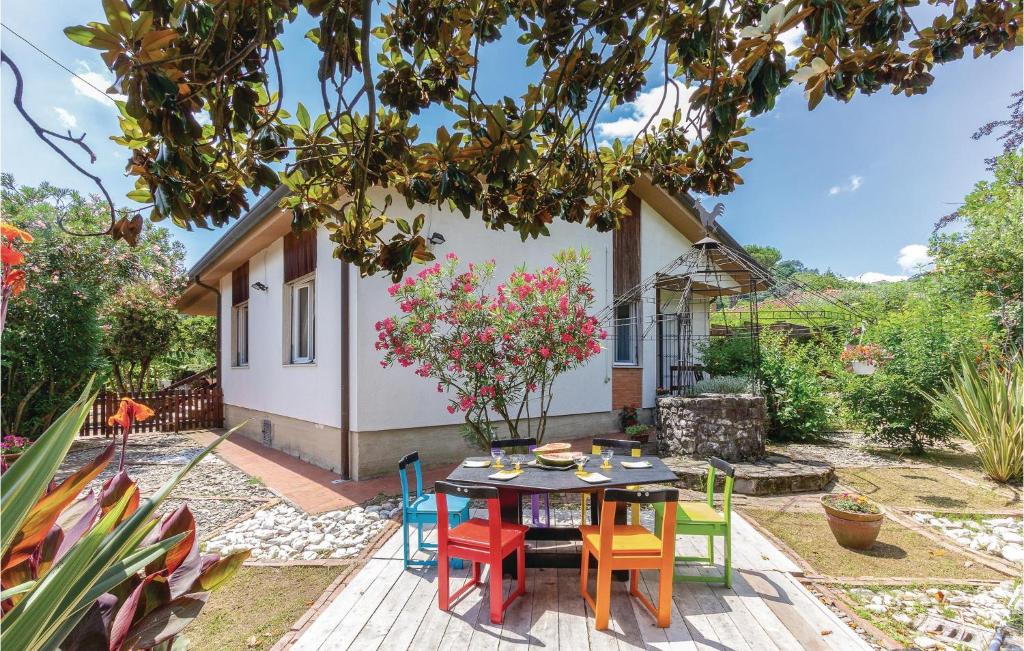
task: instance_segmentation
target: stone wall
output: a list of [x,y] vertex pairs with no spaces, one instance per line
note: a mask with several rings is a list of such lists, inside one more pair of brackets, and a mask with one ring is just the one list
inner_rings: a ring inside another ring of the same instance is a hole
[[659,450],[664,455],[692,455],[702,458],[715,456],[731,462],[744,461],[755,461],[765,455],[766,409],[764,398],[745,394],[705,394],[692,397],[667,396],[658,398]]

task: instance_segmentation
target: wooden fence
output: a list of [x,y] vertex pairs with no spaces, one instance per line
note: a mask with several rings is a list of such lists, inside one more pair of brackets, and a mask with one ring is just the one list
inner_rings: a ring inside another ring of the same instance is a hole
[[149,432],[160,431],[174,432],[199,429],[223,427],[223,391],[216,387],[185,388],[133,393],[125,396],[108,392],[101,392],[94,403],[90,414],[79,433],[82,437],[99,436],[112,436],[115,432],[115,427],[108,424],[108,419],[117,412],[121,397],[129,397],[152,408],[156,414],[151,418],[135,425],[133,431]]

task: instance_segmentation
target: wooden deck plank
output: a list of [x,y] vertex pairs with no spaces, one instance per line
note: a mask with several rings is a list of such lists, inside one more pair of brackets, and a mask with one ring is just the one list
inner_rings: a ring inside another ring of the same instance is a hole
[[406,608],[411,596],[424,581],[422,573],[403,571],[377,606],[371,611],[369,619],[351,642],[352,648],[363,649],[375,649],[381,644],[397,621],[404,620],[408,615]]
[[472,588],[451,607],[451,617],[441,642],[441,648],[448,649],[467,649],[474,633],[474,628],[482,610],[486,612],[489,608],[488,589],[489,568],[485,566],[481,573],[481,584]]
[[[472,638],[468,647],[469,651],[496,651],[499,645],[504,624],[494,624],[490,622],[489,602],[487,597],[485,606],[480,609]],[[504,577],[502,583],[502,598],[503,602],[509,597],[514,587],[514,582],[508,577]],[[489,595],[489,583],[486,587]]]
[[[333,600],[316,619],[292,648],[298,651],[312,651],[321,648],[324,642],[345,618],[351,610],[358,602],[362,594],[377,578],[388,565],[388,561],[371,558],[353,578],[340,595]],[[381,546],[381,550],[392,547],[401,548],[401,535],[400,531]]]
[[697,602],[688,584],[676,584],[673,593],[673,600],[684,622],[697,649],[713,649],[717,651],[721,651],[722,646],[718,644],[717,634],[709,619],[704,613]]
[[558,589],[557,570],[553,568],[541,568],[531,570],[536,576],[534,584],[534,595],[532,606],[531,626],[529,630],[530,648],[558,648],[559,640],[558,611]]
[[[440,647],[447,628],[452,618],[451,612],[441,610],[438,604],[436,588],[432,600],[420,625],[416,628],[412,643],[407,648],[426,651],[435,651]],[[451,585],[450,589],[453,593],[464,585],[469,579],[469,567],[457,570],[452,570]],[[401,649],[402,647],[396,646],[387,648]]]
[[585,603],[579,591],[579,570],[571,568],[558,568],[556,573],[559,586],[558,595],[558,619],[559,639],[567,641],[572,640],[581,642],[589,639]]
[[532,623],[533,600],[535,593],[537,572],[527,572],[526,581],[526,593],[511,604],[506,612],[498,647],[499,651],[505,651],[509,649],[522,649],[530,644],[530,631]]
[[[747,584],[741,572],[734,568],[733,575],[733,584],[731,589],[717,592],[718,596],[734,611],[743,611],[763,630],[774,646],[782,651],[800,651],[802,646],[755,591]],[[748,633],[742,625],[734,618],[741,632],[749,640]],[[743,620],[747,617],[740,614],[739,619]]]
[[[773,650],[779,648],[772,638],[746,608],[740,599],[732,589],[717,585],[709,585],[704,587],[707,594],[717,600],[720,610],[727,616],[748,646],[754,650]],[[706,577],[719,576],[716,570],[709,568],[700,570],[701,575]]]
[[424,620],[432,609],[437,610],[437,597],[438,583],[436,569],[432,568],[423,568],[420,572],[420,580],[410,595],[405,608],[399,616],[400,620],[390,630],[380,645],[380,649],[405,649],[411,646],[418,630]]
[[379,560],[384,566],[382,570],[368,587],[359,596],[358,600],[347,613],[344,618],[327,636],[320,648],[324,651],[340,651],[348,648],[372,617],[398,580],[404,573],[402,560]]
[[[665,636],[664,646],[659,643],[653,644],[654,648],[675,651],[694,651],[697,647],[692,638],[681,613],[673,600],[671,605],[672,611],[669,627],[660,630]],[[657,606],[657,595],[660,576],[659,571],[647,570],[641,572],[640,589],[646,593],[649,599]],[[674,590],[681,588],[677,585],[673,585]]]
[[756,550],[758,559],[762,566],[757,569],[778,571],[799,574],[803,572],[799,566],[781,551],[779,550],[737,512],[733,512],[732,517],[733,536],[734,546],[737,540],[743,541],[743,549],[749,551]]

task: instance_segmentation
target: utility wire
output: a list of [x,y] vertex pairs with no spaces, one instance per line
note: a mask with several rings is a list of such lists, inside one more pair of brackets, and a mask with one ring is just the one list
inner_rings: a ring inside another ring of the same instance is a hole
[[8,26],[6,23],[0,22],[0,26],[7,30],[12,34],[27,44],[59,67],[67,72],[79,80],[116,105],[116,101],[109,95],[105,91],[98,88],[80,75],[46,52],[29,40]]

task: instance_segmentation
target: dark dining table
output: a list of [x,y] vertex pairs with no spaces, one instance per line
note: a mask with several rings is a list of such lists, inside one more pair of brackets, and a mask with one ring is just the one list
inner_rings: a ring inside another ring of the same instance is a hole
[[[524,495],[543,493],[586,493],[591,495],[590,504],[591,524],[600,523],[600,497],[605,489],[654,484],[673,484],[678,478],[659,457],[651,456],[633,457],[616,455],[611,461],[611,469],[600,469],[601,459],[595,455],[590,458],[585,469],[608,477],[609,481],[592,484],[577,477],[575,467],[566,470],[543,468],[523,463],[521,475],[508,480],[492,479],[488,476],[499,471],[493,467],[475,468],[460,464],[446,479],[451,482],[497,487],[502,520],[523,525],[521,500]],[[580,567],[580,554],[576,552],[554,551],[537,551],[528,547],[526,558],[526,567]],[[582,540],[578,527],[530,526],[526,534],[527,541],[569,541]],[[626,520],[626,507],[622,504],[616,509],[616,522],[625,524]],[[631,462],[646,461],[651,464],[648,468],[625,468],[622,461]],[[505,573],[515,575],[514,557],[508,557],[504,569]],[[505,469],[513,468],[510,462]]]

